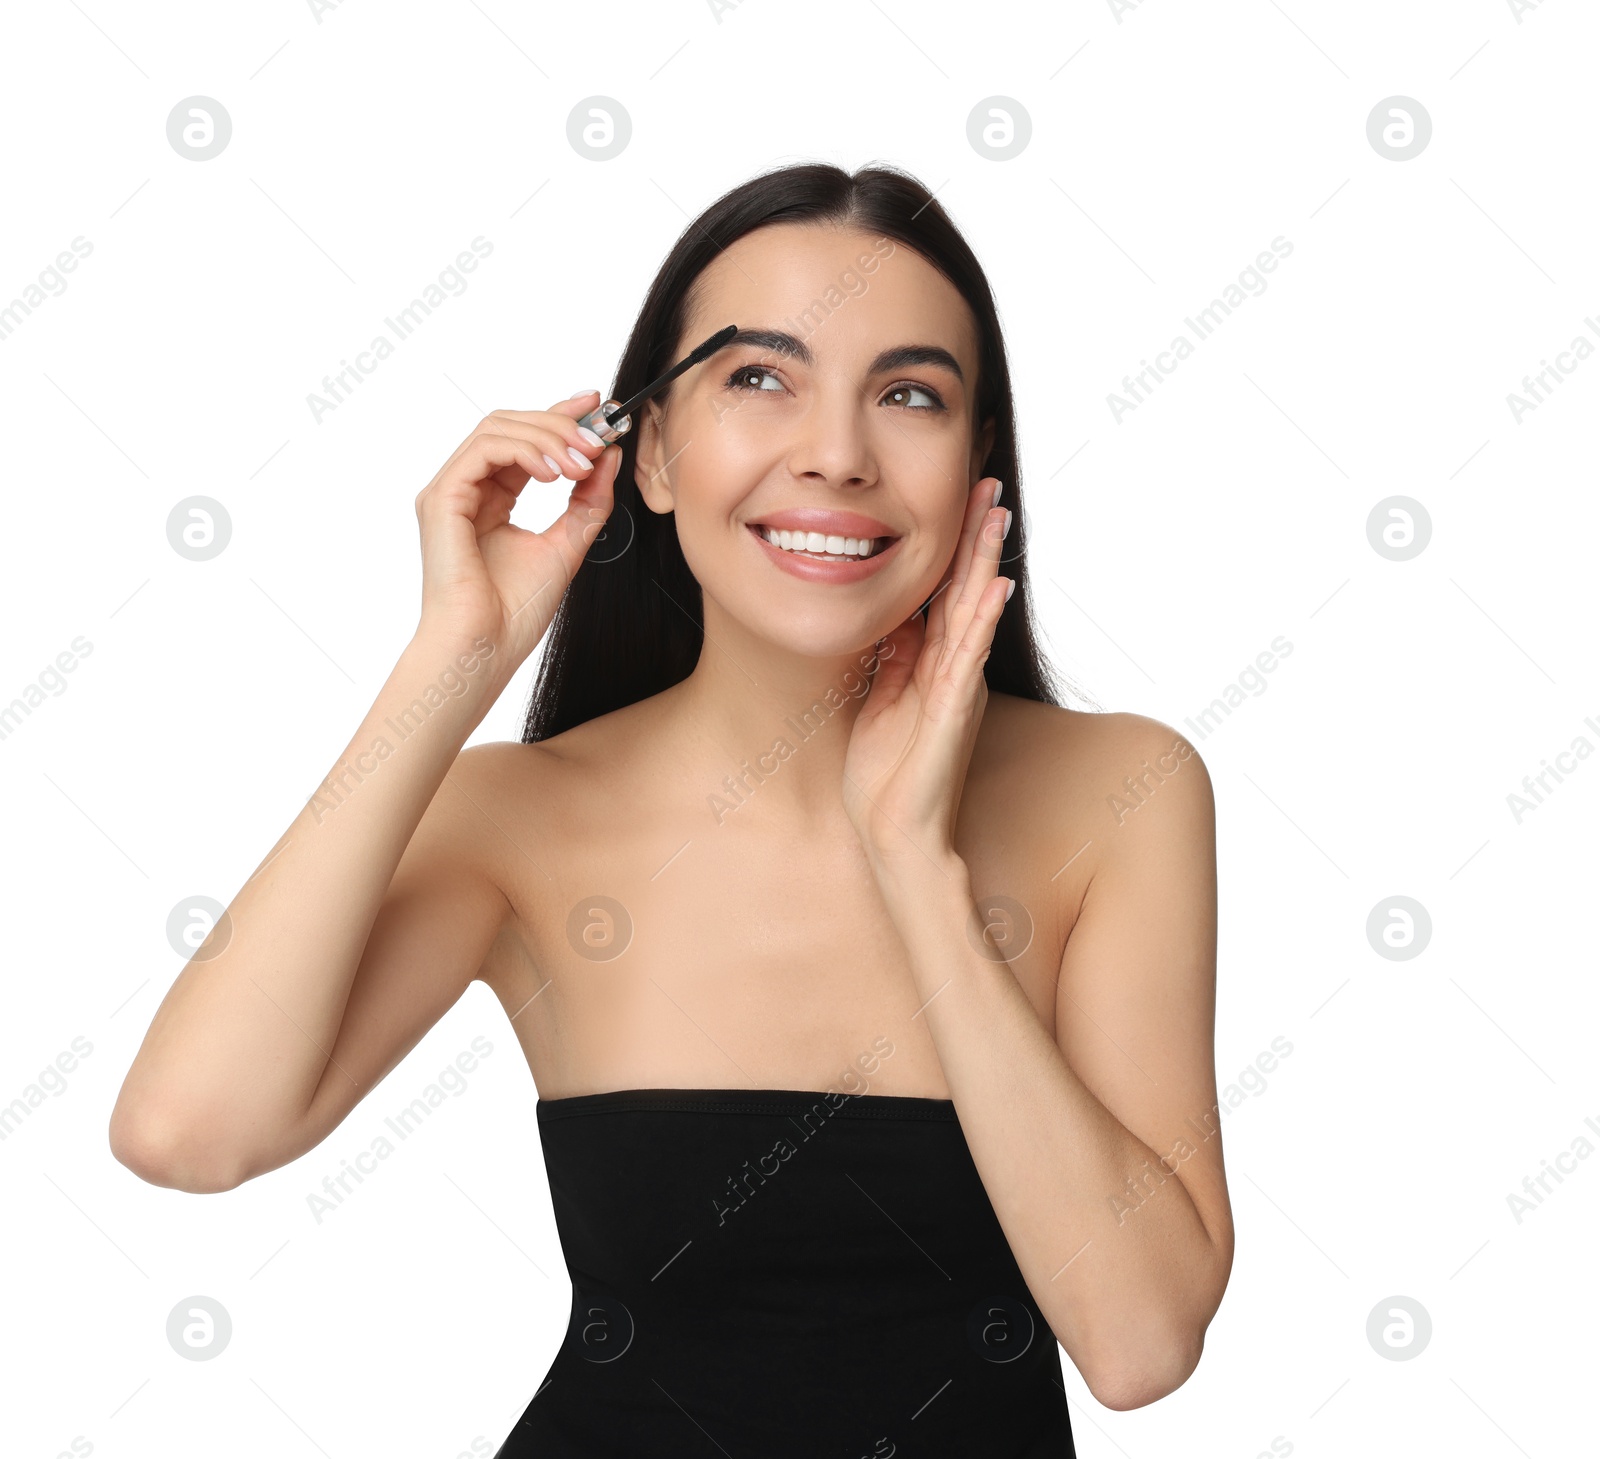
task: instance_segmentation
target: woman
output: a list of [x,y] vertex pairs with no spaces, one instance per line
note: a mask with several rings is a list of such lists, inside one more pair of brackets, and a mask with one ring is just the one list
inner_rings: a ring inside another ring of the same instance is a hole
[[[573,1292],[570,1333],[500,1454],[1072,1454],[1058,1341],[1102,1404],[1130,1409],[1170,1393],[1195,1369],[1233,1254],[1213,1070],[1215,867],[1211,784],[1193,747],[1155,720],[1062,708],[1032,634],[1010,381],[995,307],[981,269],[939,204],[902,172],[809,165],[775,170],[730,192],[687,228],[652,285],[614,382],[625,399],[726,324],[735,337],[659,391],[613,445],[577,424],[602,402],[591,390],[541,411],[494,411],[419,495],[424,599],[417,630],[325,789],[296,819],[168,994],[128,1075],[111,1122],[115,1156],[148,1181],[192,1191],[224,1190],[305,1154],[393,1068],[476,977],[502,1000],[535,1077],[541,1141]],[[553,623],[522,742],[462,746]],[[576,480],[564,515],[537,535],[508,522],[526,483]]]

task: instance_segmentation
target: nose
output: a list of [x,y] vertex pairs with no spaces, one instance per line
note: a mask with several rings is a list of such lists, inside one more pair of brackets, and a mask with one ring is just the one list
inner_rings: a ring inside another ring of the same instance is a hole
[[788,468],[796,478],[819,485],[842,486],[870,485],[877,480],[878,474],[867,414],[872,405],[863,392],[847,379],[817,384],[806,409],[793,418],[793,434],[788,451]]

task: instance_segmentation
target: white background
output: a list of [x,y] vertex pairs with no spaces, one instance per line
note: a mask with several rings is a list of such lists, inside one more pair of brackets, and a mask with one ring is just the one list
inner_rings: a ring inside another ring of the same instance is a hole
[[[1586,760],[1518,824],[1506,796],[1600,719],[1593,639],[1596,358],[1518,422],[1506,397],[1600,317],[1594,198],[1596,14],[1577,0],[1313,4],[1306,0],[1032,6],[745,2],[717,18],[704,0],[569,8],[483,3],[211,6],[83,3],[19,9],[8,19],[1,308],[81,235],[93,251],[0,345],[8,481],[0,704],[22,694],[80,634],[93,651],[1,744],[10,957],[0,1041],[0,1104],[81,1036],[93,1051],[3,1142],[6,1454],[201,1455],[452,1456],[497,1446],[532,1393],[563,1335],[569,1296],[534,1127],[534,1087],[499,1006],[479,984],[319,1149],[233,1192],[203,1197],[147,1186],[109,1157],[105,1125],[122,1076],[181,961],[164,928],[184,898],[230,899],[328,771],[412,633],[420,595],[414,495],[486,410],[538,407],[609,379],[647,282],[688,218],[737,181],[780,161],[897,162],[938,192],[992,276],[1012,352],[1038,608],[1055,661],[1101,703],[1184,727],[1281,634],[1294,651],[1200,747],[1217,787],[1222,898],[1216,1067],[1224,1086],[1281,1036],[1293,1049],[1224,1125],[1239,1256],[1201,1366],[1180,1390],[1144,1410],[1106,1411],[1064,1363],[1080,1455],[1322,1455],[1554,1455],[1590,1444],[1600,1159],[1585,1159],[1519,1224],[1506,1197],[1600,1121],[1591,907],[1600,756]],[[494,1045],[466,1088],[319,1225],[305,1199],[480,1034]],[[306,398],[480,234],[494,246],[471,280],[320,424]],[[1294,252],[1139,409],[1116,422],[1106,399],[1281,234]],[[168,512],[194,494],[225,504],[234,537],[214,561],[188,562],[167,545]],[[185,1361],[165,1339],[168,1312],[197,1293],[227,1308],[234,1335],[215,1361]],[[597,93],[627,108],[633,138],[613,161],[586,160],[567,143],[568,112]],[[195,94],[227,108],[233,139],[209,162],[185,159],[166,140],[168,113]],[[1386,960],[1367,941],[1368,913],[1397,894],[1426,906],[1433,936],[1417,958]],[[1368,512],[1395,494],[1423,503],[1433,528],[1425,551],[1396,563],[1369,545]],[[1420,101],[1434,124],[1426,150],[1398,163],[1368,143],[1368,113],[1395,94]],[[1032,140],[1012,161],[984,158],[966,138],[972,107],[999,94],[1027,110]],[[1432,1341],[1409,1362],[1382,1357],[1366,1338],[1369,1313],[1397,1295],[1427,1310]],[[532,661],[473,738],[518,739]],[[518,521],[545,526],[556,499],[532,485]]]

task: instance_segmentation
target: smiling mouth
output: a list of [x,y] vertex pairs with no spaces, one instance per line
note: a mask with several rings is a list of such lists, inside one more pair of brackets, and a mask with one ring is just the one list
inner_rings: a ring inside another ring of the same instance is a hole
[[898,539],[893,536],[868,538],[776,529],[754,522],[749,528],[775,548],[802,557],[821,561],[850,562],[864,560],[880,554]]

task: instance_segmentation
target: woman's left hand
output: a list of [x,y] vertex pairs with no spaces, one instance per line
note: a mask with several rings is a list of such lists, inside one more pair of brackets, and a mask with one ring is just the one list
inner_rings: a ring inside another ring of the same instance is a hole
[[870,859],[881,865],[914,854],[936,860],[953,853],[955,824],[965,777],[988,697],[983,668],[1011,583],[997,574],[1009,512],[990,506],[1000,486],[994,478],[984,478],[974,486],[949,575],[930,603],[926,626],[916,612],[879,643],[880,666],[854,723],[845,761],[844,805]]

